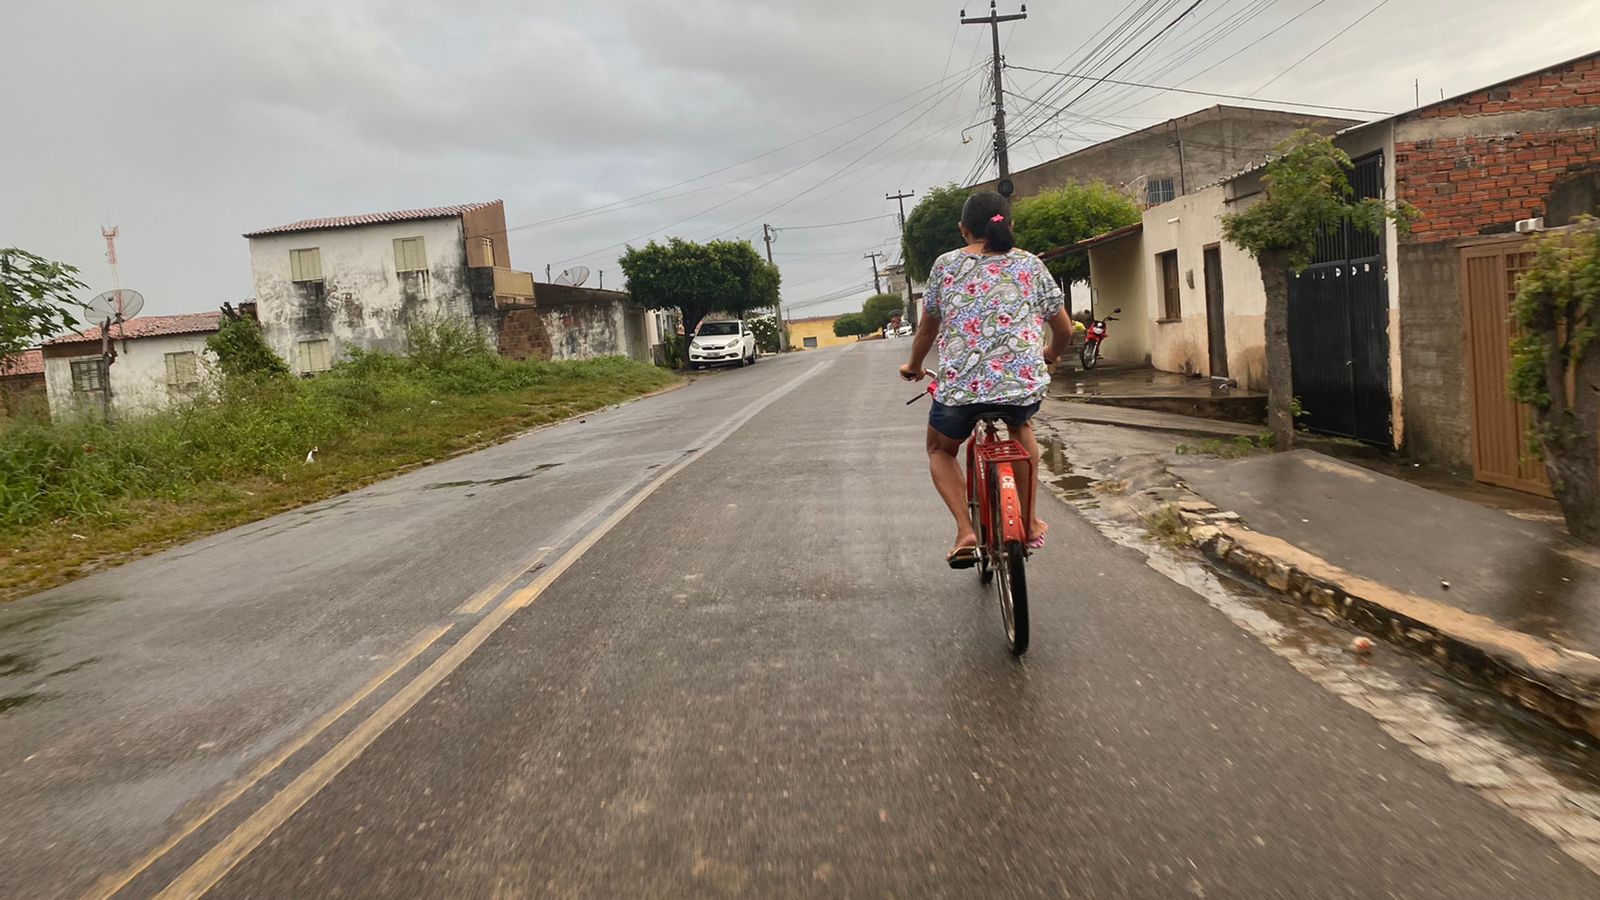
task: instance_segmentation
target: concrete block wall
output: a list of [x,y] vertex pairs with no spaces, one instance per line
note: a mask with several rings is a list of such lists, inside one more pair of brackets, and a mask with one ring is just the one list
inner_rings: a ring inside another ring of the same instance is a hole
[[516,360],[535,359],[545,361],[552,359],[552,342],[541,311],[534,307],[520,307],[505,310],[499,321],[497,345],[498,352],[504,357]]
[[1416,460],[1447,466],[1465,474],[1471,472],[1471,400],[1468,387],[1464,316],[1459,283],[1460,255],[1453,242],[1404,243],[1399,248],[1399,263],[1406,275],[1399,283],[1400,352],[1405,374],[1405,390],[1402,396],[1406,453]]

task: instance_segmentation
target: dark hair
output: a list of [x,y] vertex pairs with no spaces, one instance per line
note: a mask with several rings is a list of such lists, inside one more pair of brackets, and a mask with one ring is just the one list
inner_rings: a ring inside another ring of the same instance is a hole
[[1003,196],[997,192],[985,191],[974,193],[968,197],[963,206],[960,223],[973,235],[982,238],[987,251],[995,253],[1009,252],[1015,245],[1011,216],[1011,203]]

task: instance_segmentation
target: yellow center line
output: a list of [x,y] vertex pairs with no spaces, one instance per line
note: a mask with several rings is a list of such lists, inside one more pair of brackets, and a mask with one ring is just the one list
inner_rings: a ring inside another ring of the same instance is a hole
[[201,857],[157,895],[158,900],[198,897],[204,895],[277,829],[307,803],[432,689],[446,679],[516,612],[537,600],[549,586],[672,477],[728,438],[770,404],[785,395],[832,363],[825,360],[753,403],[732,421],[709,433],[697,452],[685,455],[642,488],[536,578],[489,613],[418,676],[400,690],[371,715]]
[[501,579],[473,596],[453,612],[458,615],[475,615],[506,588],[529,570],[541,563],[555,548],[547,547],[520,563]]
[[111,897],[158,860],[312,741],[340,718],[408,664],[422,654],[453,626],[446,624],[425,628],[416,638],[394,655],[388,665],[345,701],[319,718],[305,731],[262,761],[242,779],[236,782],[215,799],[206,810],[126,870],[104,877],[92,887],[86,897],[95,900]]

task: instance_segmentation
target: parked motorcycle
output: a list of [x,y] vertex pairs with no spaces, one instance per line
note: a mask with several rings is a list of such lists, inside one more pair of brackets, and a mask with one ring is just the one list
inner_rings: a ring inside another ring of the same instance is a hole
[[[1107,321],[1119,321],[1114,314],[1103,319],[1091,319],[1086,327],[1084,337],[1084,343],[1080,350],[1080,360],[1085,371],[1094,368],[1100,360],[1101,345],[1107,334]],[[1120,313],[1122,309],[1116,308],[1112,313]]]

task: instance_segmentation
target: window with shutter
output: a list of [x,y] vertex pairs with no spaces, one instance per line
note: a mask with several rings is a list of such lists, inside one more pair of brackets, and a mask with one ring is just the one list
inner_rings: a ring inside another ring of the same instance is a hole
[[1146,181],[1146,206],[1153,206],[1172,201],[1175,197],[1173,178],[1151,178]]
[[326,371],[331,368],[330,342],[326,339],[299,341],[297,359],[299,371],[304,374],[316,373]]
[[196,354],[191,351],[164,353],[166,372],[166,383],[170,389],[182,391],[192,388],[200,382]]
[[1164,320],[1178,320],[1182,318],[1177,251],[1173,250],[1158,254],[1161,272]]
[[70,365],[73,389],[76,393],[90,393],[102,390],[104,382],[104,360],[98,356],[84,359],[71,360]]
[[496,266],[497,262],[495,252],[495,245],[493,239],[488,237],[481,237],[479,242],[482,265],[487,266]]
[[423,238],[419,237],[394,239],[394,249],[396,264],[396,271],[400,273],[415,271],[424,271],[428,268]]
[[323,276],[319,248],[290,250],[291,276],[293,282],[315,282],[323,280]]

